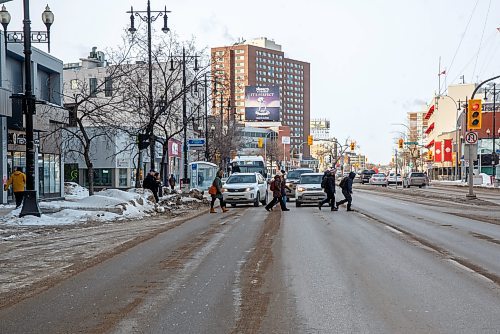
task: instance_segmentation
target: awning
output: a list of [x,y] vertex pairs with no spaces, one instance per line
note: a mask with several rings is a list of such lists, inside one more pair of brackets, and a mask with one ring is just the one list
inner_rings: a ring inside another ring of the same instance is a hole
[[435,122],[431,123],[428,127],[425,132],[425,134],[429,134],[434,128],[435,124],[433,123]]
[[434,146],[435,141],[434,140],[430,140],[432,141],[430,142],[426,145],[427,150],[428,149],[433,146]]
[[433,113],[435,109],[435,107],[433,104],[429,109],[424,118],[427,119],[429,119]]

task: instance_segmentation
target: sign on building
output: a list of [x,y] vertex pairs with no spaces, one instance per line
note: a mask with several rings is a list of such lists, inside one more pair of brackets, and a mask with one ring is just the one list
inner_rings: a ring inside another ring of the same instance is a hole
[[280,117],[280,97],[279,86],[245,86],[245,121],[279,121]]

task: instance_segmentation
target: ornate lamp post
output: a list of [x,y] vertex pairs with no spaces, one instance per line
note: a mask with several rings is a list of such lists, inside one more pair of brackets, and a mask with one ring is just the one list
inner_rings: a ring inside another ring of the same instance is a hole
[[7,27],[10,22],[11,16],[3,4],[0,13],[0,22],[3,26],[6,52],[8,43],[24,43],[24,52],[25,56],[24,63],[25,85],[25,94],[11,97],[22,99],[22,110],[25,115],[26,147],[26,189],[23,202],[23,206],[20,215],[22,217],[28,215],[41,216],[41,212],[37,200],[37,191],[35,187],[35,165],[36,153],[34,141],[33,116],[36,110],[36,98],[33,94],[32,85],[32,71],[31,56],[32,52],[31,43],[47,43],[49,53],[50,51],[50,27],[54,21],[54,16],[48,5],[42,15],[42,20],[46,26],[47,31],[31,31],[31,25],[29,7],[29,0],[23,0],[23,6],[24,12],[23,31],[7,31]]
[[[165,9],[162,11],[152,11],[150,7],[150,0],[147,0],[147,7],[146,11],[134,11],[133,7],[126,13],[130,13],[130,28],[127,30],[133,35],[137,30],[135,27],[135,16],[139,17],[142,21],[147,23],[148,69],[148,97],[149,121],[146,128],[146,134],[149,138],[151,162],[151,169],[155,169],[155,148],[154,123],[155,123],[154,116],[154,109],[155,107],[153,99],[153,89],[152,66],[152,53],[151,49],[152,39],[151,23],[156,21],[159,17],[163,17],[164,24],[161,30],[167,34],[170,30],[167,23],[168,19],[167,13],[171,13]],[[142,154],[139,154],[139,163],[136,180],[139,180],[140,171],[142,163],[140,158]]]

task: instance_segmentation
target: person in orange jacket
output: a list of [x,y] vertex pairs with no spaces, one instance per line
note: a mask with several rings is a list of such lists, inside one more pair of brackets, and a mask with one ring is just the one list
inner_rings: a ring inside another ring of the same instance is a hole
[[21,167],[17,167],[15,172],[13,172],[7,182],[4,186],[4,190],[7,191],[11,184],[12,184],[14,195],[16,202],[16,207],[17,209],[21,205],[23,200],[26,182],[26,175],[22,172],[22,168]]

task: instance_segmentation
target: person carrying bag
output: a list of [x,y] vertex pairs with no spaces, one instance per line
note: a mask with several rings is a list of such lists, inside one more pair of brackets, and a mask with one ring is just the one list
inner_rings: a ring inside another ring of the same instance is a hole
[[212,198],[211,201],[210,213],[216,213],[214,206],[216,199],[219,199],[220,205],[221,208],[223,213],[228,211],[225,204],[223,197],[222,182],[221,180],[223,171],[219,170],[208,191]]

